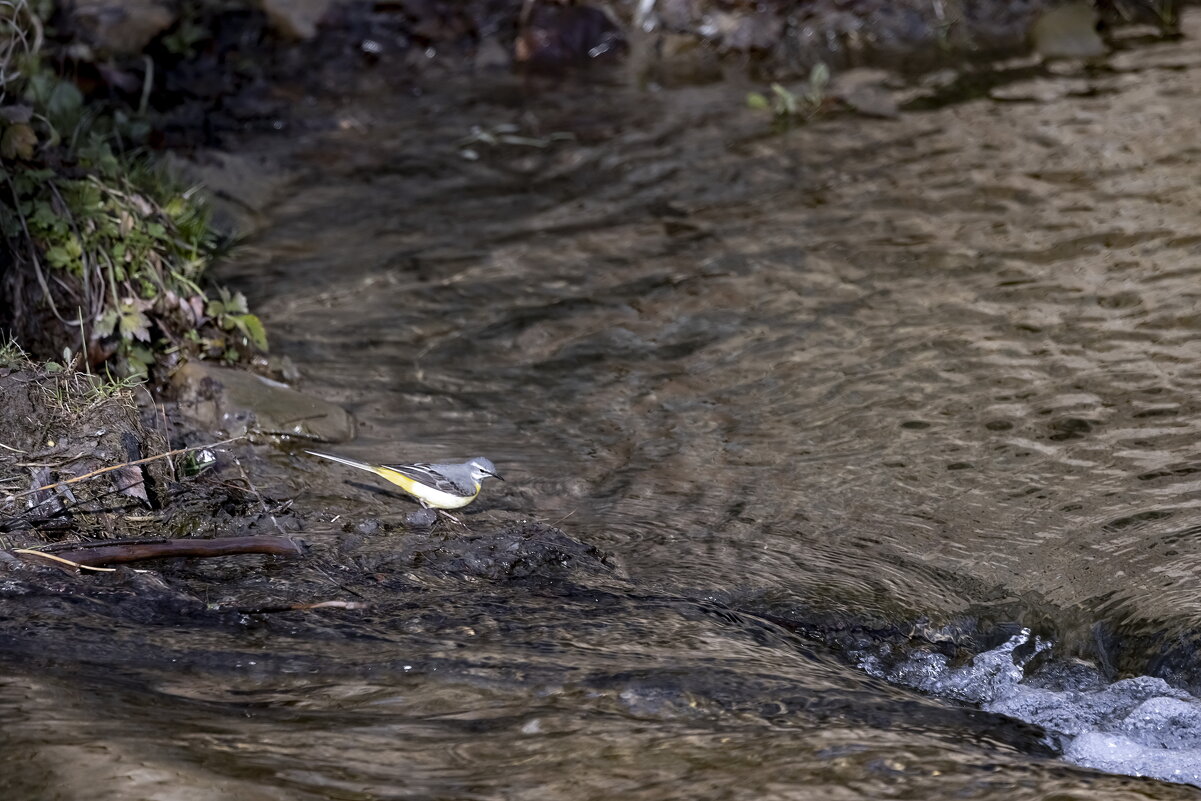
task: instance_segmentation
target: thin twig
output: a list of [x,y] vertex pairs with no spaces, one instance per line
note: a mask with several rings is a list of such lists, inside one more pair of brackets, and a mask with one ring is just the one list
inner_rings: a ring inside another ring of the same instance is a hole
[[313,564],[312,567],[318,572],[324,576],[336,587],[348,593],[360,598],[366,598],[363,594],[340,582],[323,568],[320,564]]
[[193,451],[202,450],[228,444],[244,439],[245,435],[232,438],[209,444],[178,449],[156,455],[99,469],[73,478],[39,487],[7,496],[6,500],[10,501],[62,486],[74,483],[122,468],[146,463],[160,459],[174,456]]
[[138,108],[138,115],[141,119],[146,116],[149,100],[154,81],[154,60],[148,55],[144,55],[144,76],[142,92]]
[[[154,397],[144,385],[140,385],[142,389],[158,414],[156,417],[156,422],[161,422],[162,435],[164,442],[169,443],[170,439],[170,427],[166,412],[165,406],[157,402]],[[168,465],[171,471],[171,477],[173,481],[178,481],[178,473],[174,462],[169,462]]]

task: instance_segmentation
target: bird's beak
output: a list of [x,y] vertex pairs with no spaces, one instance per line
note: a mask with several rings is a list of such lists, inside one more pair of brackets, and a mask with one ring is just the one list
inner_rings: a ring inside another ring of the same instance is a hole
[[502,481],[504,481],[504,480],[499,474],[492,472],[488,472],[487,474],[492,477]]

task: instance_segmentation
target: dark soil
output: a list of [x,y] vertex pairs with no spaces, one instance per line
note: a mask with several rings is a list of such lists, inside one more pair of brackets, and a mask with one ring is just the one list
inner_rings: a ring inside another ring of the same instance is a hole
[[[144,427],[128,390],[107,389],[101,381],[74,372],[52,374],[31,366],[24,368],[0,368],[0,405],[6,410],[0,420],[0,470],[6,494],[25,491],[116,464],[135,461],[166,450],[166,440],[161,432]],[[71,536],[81,538],[125,536],[121,518],[160,511],[170,490],[170,466],[165,462],[152,462],[109,472],[92,480],[31,494],[8,503],[0,516],[0,539],[10,546]]]

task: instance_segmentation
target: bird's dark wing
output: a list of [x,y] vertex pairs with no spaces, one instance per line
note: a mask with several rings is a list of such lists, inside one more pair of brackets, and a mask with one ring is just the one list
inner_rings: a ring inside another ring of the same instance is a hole
[[417,463],[413,464],[391,464],[382,466],[402,474],[426,486],[445,492],[457,495],[468,496],[473,494],[475,489],[473,486],[464,486],[449,478],[438,470],[436,465],[425,463]]

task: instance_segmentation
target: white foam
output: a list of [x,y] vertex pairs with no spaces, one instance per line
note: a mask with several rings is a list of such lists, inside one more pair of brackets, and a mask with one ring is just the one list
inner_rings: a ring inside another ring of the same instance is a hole
[[1063,758],[1076,764],[1110,772],[1201,785],[1201,700],[1156,678],[1144,676],[1106,683],[1097,670],[1077,664],[1052,663],[1027,677],[1024,670],[1032,658],[1052,646],[1023,630],[999,647],[976,656],[969,664],[953,669],[942,654],[920,653],[884,673],[873,660],[862,660],[863,667],[890,680],[941,697],[977,704],[983,709],[1035,724],[1059,735],[1064,744]]
[[1080,734],[1065,749],[1064,756],[1067,760],[1080,765],[1110,772],[1192,784],[1201,786],[1201,749],[1170,749],[1150,747],[1118,734],[1096,731]]

